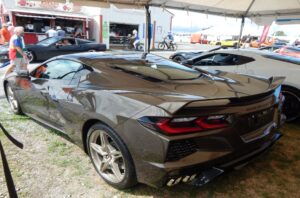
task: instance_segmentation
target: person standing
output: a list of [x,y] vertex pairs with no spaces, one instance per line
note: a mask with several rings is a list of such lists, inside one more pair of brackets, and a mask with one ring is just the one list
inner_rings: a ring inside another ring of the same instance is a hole
[[140,42],[140,41],[137,30],[134,29],[133,32],[133,37],[132,35],[133,40],[133,43],[135,50],[138,50],[138,46]]
[[11,36],[15,35],[14,34],[14,29],[15,27],[11,24],[13,23],[9,22],[7,23],[8,27],[8,31],[9,31]]
[[6,71],[4,76],[5,76],[13,71],[14,68],[16,68],[17,73],[19,73],[21,69],[26,70],[27,70],[28,59],[27,58],[25,51],[26,50],[25,47],[23,36],[24,32],[24,28],[20,26],[19,27],[15,27],[14,31],[14,35],[11,38],[9,44],[9,53],[10,65]]
[[51,27],[46,33],[47,37],[49,38],[58,36],[57,32],[54,27]]
[[83,33],[82,29],[78,26],[75,26],[74,33],[74,37],[77,38],[82,38],[83,34]]
[[8,26],[5,22],[2,26],[2,29],[0,30],[1,38],[1,44],[3,44],[3,45],[8,43],[10,40],[11,36],[9,31],[8,30]]
[[65,37],[66,33],[60,26],[59,26],[56,27],[57,31],[57,35],[60,37]]

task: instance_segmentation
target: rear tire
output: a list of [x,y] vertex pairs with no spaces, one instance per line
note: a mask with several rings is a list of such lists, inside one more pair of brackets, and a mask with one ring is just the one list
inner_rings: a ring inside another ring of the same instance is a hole
[[172,44],[171,46],[171,50],[176,51],[177,49],[177,44]]
[[115,188],[120,189],[124,189],[129,188],[137,184],[136,174],[135,169],[132,158],[125,144],[115,131],[109,127],[101,123],[97,123],[90,128],[88,133],[86,142],[88,153],[93,164],[96,170],[103,180]]
[[14,114],[21,115],[23,114],[19,103],[16,97],[11,85],[8,83],[7,82],[5,88],[7,95],[7,99],[10,105],[10,108]]
[[282,89],[282,94],[284,95],[285,99],[283,106],[283,112],[286,116],[287,118],[286,122],[291,122],[297,120],[300,116],[300,91],[296,89],[291,87],[283,86]]
[[34,52],[30,51],[27,51],[26,53],[29,63],[34,62],[36,59]]

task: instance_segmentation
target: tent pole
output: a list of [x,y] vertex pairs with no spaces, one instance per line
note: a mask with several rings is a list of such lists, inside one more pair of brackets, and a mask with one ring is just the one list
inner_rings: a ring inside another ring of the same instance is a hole
[[246,17],[242,16],[241,24],[239,37],[238,42],[237,48],[239,49],[240,47],[242,34],[243,32],[245,22],[245,18]]
[[145,32],[144,49],[144,53],[150,53],[150,44],[151,38],[150,38],[151,36],[150,31],[151,15],[149,9],[149,5],[146,5],[145,8],[146,21],[145,26]]

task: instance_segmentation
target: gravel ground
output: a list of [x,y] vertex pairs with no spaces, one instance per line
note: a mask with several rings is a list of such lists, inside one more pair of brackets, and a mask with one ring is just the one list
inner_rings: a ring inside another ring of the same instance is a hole
[[[24,145],[24,149],[20,150],[7,140],[0,131],[0,138],[4,146],[18,193],[19,197],[30,198],[47,198],[82,197],[86,198],[103,197],[111,197],[115,198],[122,197],[245,197],[299,197],[300,177],[300,150],[299,146],[300,136],[300,125],[287,125],[283,128],[284,136],[267,154],[240,170],[232,172],[219,178],[202,188],[197,188],[187,185],[179,185],[173,188],[169,188],[155,189],[141,184],[132,189],[124,191],[117,190],[107,185],[96,173],[87,155],[78,147],[69,142],[67,138],[61,134],[53,130],[48,129],[25,116],[17,116],[12,114],[9,110],[7,101],[1,98],[0,103],[0,121],[14,137],[21,141]],[[0,198],[8,197],[2,168],[0,168]]]

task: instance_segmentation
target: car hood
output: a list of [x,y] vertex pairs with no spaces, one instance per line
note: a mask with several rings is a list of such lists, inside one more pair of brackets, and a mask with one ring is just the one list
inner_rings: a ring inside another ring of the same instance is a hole
[[[237,98],[252,96],[268,92],[281,85],[284,79],[281,77],[267,79],[218,71],[212,72],[204,72],[198,79],[184,80],[156,81],[152,79],[146,79],[142,77],[130,74],[124,73],[121,75],[117,73],[107,73],[103,71],[100,73],[94,72],[87,76],[85,80],[89,81],[91,86],[96,89],[107,90],[119,95],[153,105],[160,106],[167,106],[171,103],[177,102],[183,105],[192,101],[220,99]],[[170,111],[174,111],[177,109],[168,109]]]

